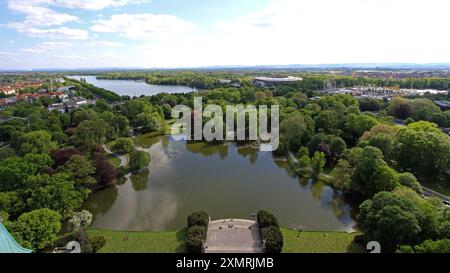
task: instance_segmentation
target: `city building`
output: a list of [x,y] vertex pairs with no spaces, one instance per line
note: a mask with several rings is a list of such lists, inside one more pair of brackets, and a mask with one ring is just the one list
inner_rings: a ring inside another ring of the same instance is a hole
[[254,78],[253,83],[255,86],[262,87],[266,87],[275,86],[279,84],[290,83],[299,82],[304,80],[302,79],[304,78],[288,76],[290,77],[277,78],[267,77],[256,77]]

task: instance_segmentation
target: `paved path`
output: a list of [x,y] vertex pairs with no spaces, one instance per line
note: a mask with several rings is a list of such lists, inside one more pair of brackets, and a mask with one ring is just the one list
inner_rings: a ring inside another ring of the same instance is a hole
[[111,155],[120,159],[121,163],[120,164],[121,167],[125,167],[127,166],[129,162],[128,158],[124,155],[117,154],[112,152],[106,145],[103,145],[103,147],[106,153]]
[[249,220],[237,219],[222,219],[224,220],[210,221],[208,228],[207,237],[205,245],[205,253],[263,253],[263,245],[259,233],[259,228],[257,222]]

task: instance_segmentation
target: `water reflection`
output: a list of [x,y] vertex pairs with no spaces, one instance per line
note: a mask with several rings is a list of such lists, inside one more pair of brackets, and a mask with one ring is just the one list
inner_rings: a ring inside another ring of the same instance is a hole
[[[148,171],[130,176],[126,183],[115,187],[115,196],[99,193],[90,198],[86,205],[96,216],[93,227],[127,230],[174,230],[184,226],[188,214],[194,211],[203,210],[207,211],[213,219],[228,218],[251,218],[251,214],[263,208],[272,211],[278,218],[282,226],[293,228],[302,228],[310,230],[351,230],[355,223],[350,216],[350,208],[343,202],[335,191],[321,182],[300,179],[291,169],[287,161],[273,158],[272,153],[262,152],[250,146],[237,146],[231,143],[225,144],[210,144],[198,142],[175,142],[164,136],[140,136],[135,140],[141,149],[151,153],[152,161]],[[99,209],[98,206],[104,202],[108,204]]]

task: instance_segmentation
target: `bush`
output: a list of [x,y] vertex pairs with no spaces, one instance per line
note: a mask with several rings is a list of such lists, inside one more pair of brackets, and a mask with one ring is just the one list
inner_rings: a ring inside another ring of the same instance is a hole
[[279,227],[278,221],[277,220],[275,216],[267,211],[263,210],[260,210],[257,215],[257,220],[260,228],[263,228],[272,226]]
[[151,158],[149,153],[142,151],[134,151],[130,153],[130,155],[129,170],[132,172],[136,172],[143,169],[147,168],[149,166]]
[[260,229],[261,237],[265,242],[265,251],[268,253],[280,253],[282,249],[283,245],[283,236],[279,227],[275,226],[271,226]]
[[203,243],[206,239],[207,233],[207,228],[204,226],[193,226],[188,228],[187,232],[186,241],[186,247],[188,252],[191,253],[202,253]]
[[203,211],[199,212],[195,212],[189,215],[187,219],[187,224],[188,228],[195,226],[200,226],[207,227],[209,222],[209,217],[207,213]]
[[92,252],[95,253],[97,253],[106,243],[106,237],[102,236],[97,236],[90,238],[90,243],[92,248]]

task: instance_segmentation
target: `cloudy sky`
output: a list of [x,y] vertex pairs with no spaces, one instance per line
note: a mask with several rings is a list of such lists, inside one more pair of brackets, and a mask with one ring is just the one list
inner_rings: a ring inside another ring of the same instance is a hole
[[450,42],[448,12],[450,8],[450,1],[446,0],[223,0],[0,0],[0,69],[69,68],[120,67],[194,67],[220,65],[255,65],[351,63],[384,63],[388,62],[417,63],[450,63]]

